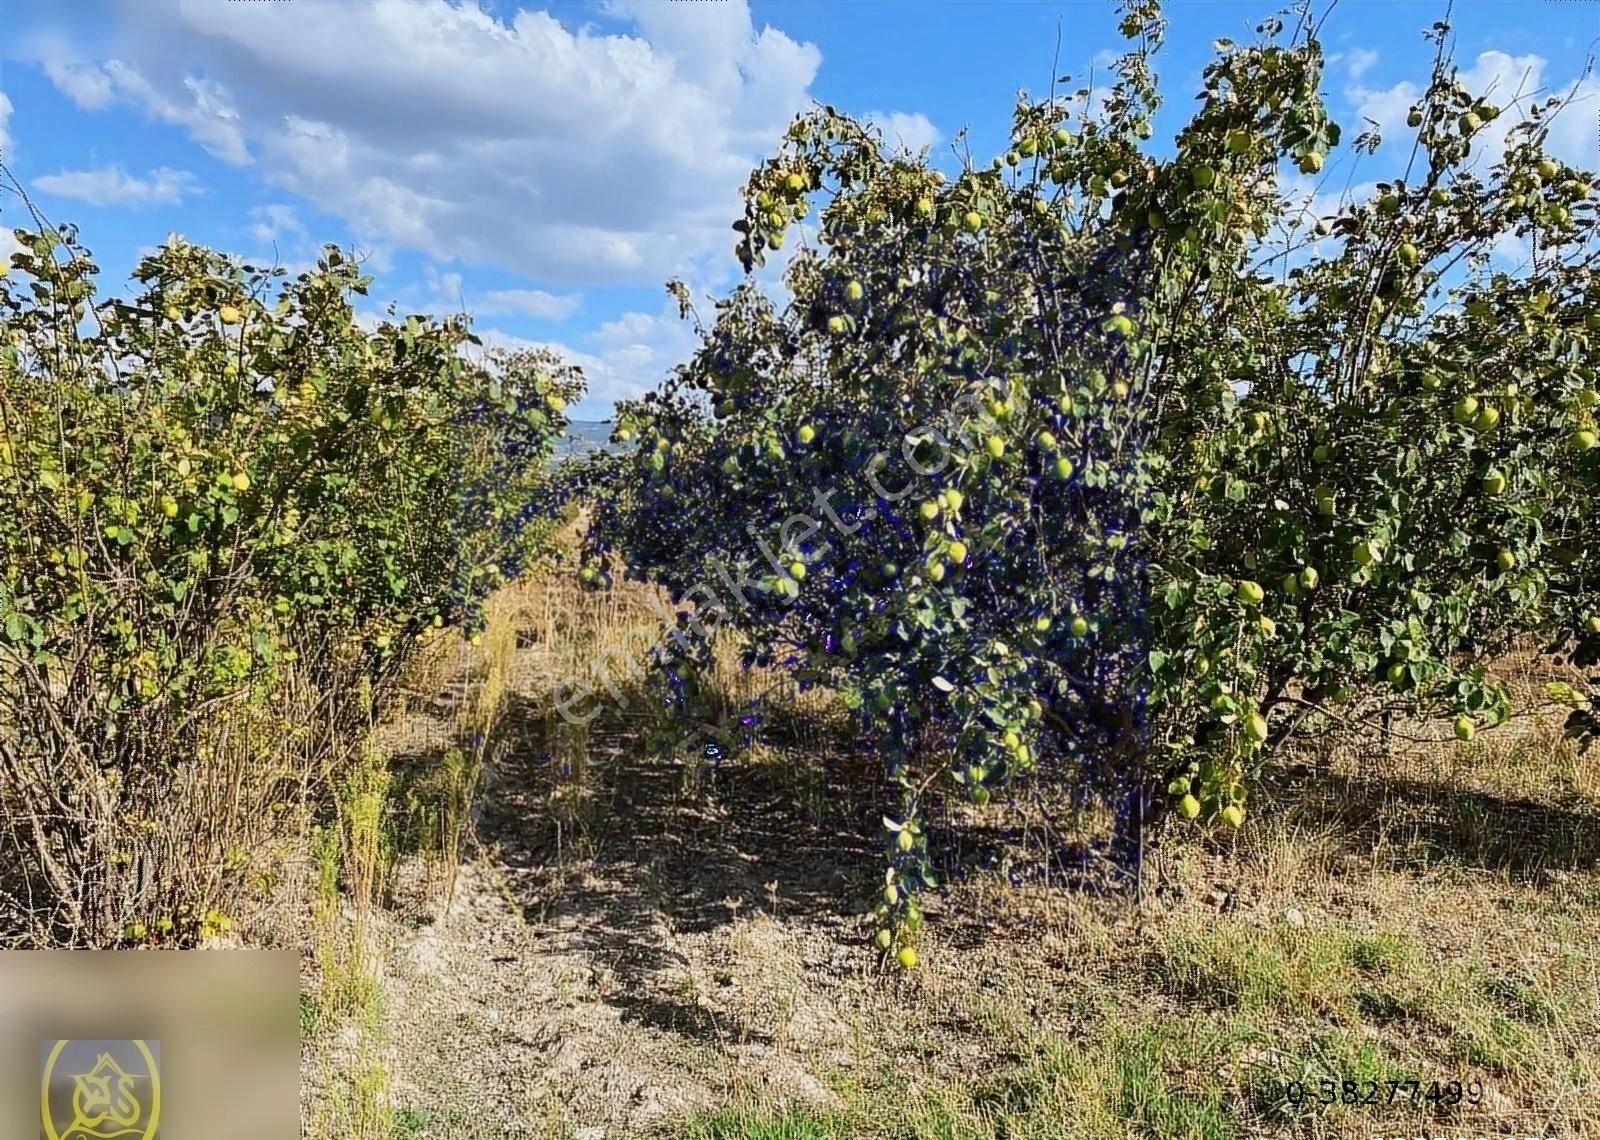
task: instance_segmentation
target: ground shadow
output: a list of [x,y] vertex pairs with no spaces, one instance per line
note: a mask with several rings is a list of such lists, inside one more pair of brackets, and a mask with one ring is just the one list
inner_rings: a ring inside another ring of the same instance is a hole
[[[511,731],[475,822],[479,842],[492,853],[526,922],[567,931],[617,974],[610,999],[632,1020],[702,1040],[723,1035],[706,1010],[671,996],[662,977],[686,961],[671,949],[674,936],[710,932],[761,912],[784,918],[834,919],[860,907],[878,867],[874,843],[886,788],[874,761],[831,737],[826,725],[769,725],[774,743],[762,760],[662,758],[647,746],[653,723],[637,700],[588,727],[580,761],[562,743],[547,711],[517,696],[506,712]],[[551,806],[581,777],[586,807],[564,817]],[[805,744],[805,754],[785,755],[781,738],[791,733]]]
[[1263,811],[1292,810],[1307,818],[1337,824],[1353,845],[1367,851],[1380,846],[1392,852],[1397,866],[1453,865],[1505,873],[1539,882],[1540,873],[1552,869],[1579,871],[1600,867],[1600,813],[1579,806],[1542,802],[1528,798],[1510,798],[1456,785],[1382,773],[1351,775],[1301,763],[1273,766],[1264,776],[1260,799]]
[[[480,803],[476,835],[498,865],[525,920],[539,930],[558,929],[615,973],[608,997],[630,1020],[705,1041],[728,1033],[700,1004],[677,997],[670,978],[687,960],[673,949],[675,938],[719,930],[758,913],[825,923],[856,923],[881,886],[880,816],[894,797],[877,758],[837,724],[809,722],[791,710],[764,726],[773,745],[764,761],[656,755],[648,743],[660,722],[641,691],[592,724],[583,735],[581,761],[564,744],[550,710],[521,697],[510,697],[506,746]],[[1373,849],[1385,837],[1400,867],[1447,862],[1517,873],[1600,862],[1600,819],[1590,812],[1411,779],[1353,777],[1299,763],[1270,767],[1252,801],[1256,814],[1289,810],[1337,827],[1353,849]],[[1063,821],[1043,844],[1002,810],[975,814],[954,809],[930,813],[929,834],[941,879],[948,884],[981,872],[1022,885],[1132,900],[1129,882],[1106,861],[1103,843],[1084,840]],[[945,939],[974,946],[993,933],[983,913],[941,915],[936,895],[928,903]],[[586,805],[563,816],[552,805],[577,781]],[[1145,841],[1154,850],[1166,831],[1157,817],[1146,824]]]

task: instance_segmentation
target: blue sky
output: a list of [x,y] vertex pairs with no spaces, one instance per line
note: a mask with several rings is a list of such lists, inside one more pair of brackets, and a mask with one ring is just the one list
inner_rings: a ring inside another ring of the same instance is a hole
[[[691,351],[694,339],[662,289],[667,277],[682,277],[699,298],[726,291],[738,273],[730,253],[738,187],[797,112],[817,101],[875,119],[893,140],[932,147],[941,167],[958,168],[948,146],[964,127],[980,163],[1004,147],[1015,92],[1046,93],[1059,29],[1061,70],[1084,82],[1121,48],[1110,0],[850,0],[701,0],[586,0],[540,5],[528,0],[71,0],[0,0],[0,148],[13,172],[52,221],[75,221],[116,291],[139,256],[169,234],[301,269],[325,241],[367,252],[374,278],[369,317],[393,299],[404,313],[467,310],[488,342],[555,344],[586,368],[592,388],[578,415],[603,419],[613,400],[648,389]],[[1514,88],[1562,94],[1577,85],[1579,101],[1554,128],[1549,149],[1573,164],[1600,169],[1600,85],[1584,66],[1600,44],[1600,4],[1568,0],[1456,0],[1456,57],[1470,85],[1510,107]],[[1395,139],[1432,58],[1420,32],[1446,10],[1442,3],[1340,0],[1323,23],[1329,104],[1352,140],[1371,116]],[[1174,0],[1168,44],[1156,62],[1166,98],[1152,150],[1182,125],[1215,37],[1245,41],[1276,5],[1235,0]],[[1399,169],[1396,140],[1369,158],[1341,150],[1316,181],[1296,180],[1318,211]],[[22,224],[17,201],[1,197],[0,223]],[[1513,111],[1492,126],[1498,139],[1517,117]]]

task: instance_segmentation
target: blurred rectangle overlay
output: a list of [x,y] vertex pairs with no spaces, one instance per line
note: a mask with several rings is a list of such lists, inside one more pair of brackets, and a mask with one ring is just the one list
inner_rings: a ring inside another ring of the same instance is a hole
[[299,959],[293,951],[229,949],[181,951],[133,950],[0,951],[0,1140],[299,1140]]

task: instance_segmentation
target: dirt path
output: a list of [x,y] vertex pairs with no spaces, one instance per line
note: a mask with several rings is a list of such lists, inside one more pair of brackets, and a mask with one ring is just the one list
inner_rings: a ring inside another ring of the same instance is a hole
[[[575,1136],[588,1140],[644,1134],[671,1118],[724,1102],[736,1092],[766,1090],[776,1098],[827,1107],[834,1099],[812,1070],[852,1065],[852,1019],[875,984],[858,949],[863,920],[847,914],[862,892],[851,879],[874,865],[860,838],[865,829],[795,822],[790,792],[763,766],[726,767],[688,790],[683,768],[644,758],[626,732],[590,736],[589,794],[600,802],[593,831],[560,848],[543,792],[551,785],[547,743],[532,725],[489,777],[481,796],[477,851],[463,868],[447,907],[412,899],[384,918],[391,951],[383,973],[394,1100],[422,1136]],[[538,675],[536,660],[515,673]]]

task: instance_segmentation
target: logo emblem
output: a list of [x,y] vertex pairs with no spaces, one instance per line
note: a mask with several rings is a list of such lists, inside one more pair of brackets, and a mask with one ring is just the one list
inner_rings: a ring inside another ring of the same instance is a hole
[[42,1065],[41,1098],[42,1140],[156,1140],[161,1098],[158,1041],[135,1040],[131,1041],[48,1041],[41,1046]]

